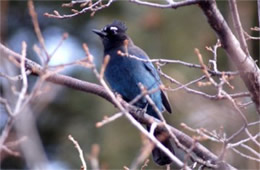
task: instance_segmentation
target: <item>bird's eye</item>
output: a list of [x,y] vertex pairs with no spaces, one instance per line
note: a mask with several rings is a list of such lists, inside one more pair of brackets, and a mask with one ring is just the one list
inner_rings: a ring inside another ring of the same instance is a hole
[[104,32],[108,31],[107,30],[107,27],[105,27],[101,30]]

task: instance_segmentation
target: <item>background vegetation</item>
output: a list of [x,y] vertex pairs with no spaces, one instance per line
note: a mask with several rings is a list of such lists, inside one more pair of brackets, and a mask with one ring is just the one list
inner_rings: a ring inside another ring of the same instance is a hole
[[[88,13],[69,19],[60,20],[46,17],[42,14],[58,9],[60,13],[68,13],[69,9],[61,8],[62,1],[35,1],[35,6],[41,28],[48,50],[51,51],[56,47],[64,32],[70,34],[68,38],[55,54],[49,63],[53,65],[70,62],[85,56],[81,46],[83,42],[87,43],[97,65],[100,66],[102,62],[103,51],[101,42],[97,36],[90,31],[95,28],[100,28],[116,19],[124,21],[128,27],[128,33],[137,45],[143,48],[151,58],[159,58],[181,60],[193,63],[199,63],[197,57],[194,53],[194,48],[199,48],[205,58],[212,58],[212,53],[205,50],[205,46],[213,46],[217,40],[215,34],[209,26],[202,12],[196,5],[173,10],[169,9],[163,10],[140,6],[122,1],[113,4],[109,7],[97,12],[93,17]],[[101,128],[96,128],[96,123],[102,120],[105,115],[109,116],[118,111],[110,103],[96,96],[49,83],[46,93],[34,100],[32,110],[37,118],[37,126],[41,140],[50,162],[49,169],[78,169],[80,164],[78,154],[73,145],[66,137],[71,134],[76,138],[85,153],[90,153],[92,144],[98,144],[100,148],[99,162],[103,169],[122,169],[124,165],[129,165],[137,154],[141,145],[141,135],[124,117]],[[168,93],[173,109],[173,115],[165,114],[167,121],[176,128],[181,129],[179,124],[183,122],[194,128],[202,127],[211,130],[217,130],[223,127],[227,133],[232,133],[243,123],[236,116],[234,109],[224,101],[213,101],[180,90]],[[21,42],[26,41],[28,45],[28,58],[39,62],[33,49],[33,45],[38,43],[28,11],[26,1],[1,1],[1,42],[17,52],[21,52]],[[256,32],[251,32],[250,28],[257,25],[257,14],[256,1],[237,1],[243,26],[248,33],[256,36]],[[165,73],[184,83],[203,75],[202,72],[176,64],[163,67]],[[64,70],[63,73],[79,79],[98,83],[91,70],[78,66],[73,66]],[[256,162],[247,160],[228,151],[226,155],[226,160],[239,169],[256,169],[260,166]],[[15,157],[2,154],[0,160],[2,169],[27,169],[22,157]],[[231,62],[226,59],[224,51],[220,49],[218,53],[218,62],[219,70],[236,70]],[[228,3],[224,1],[218,1],[218,6],[232,28],[232,23]],[[259,60],[259,41],[248,42],[252,57]],[[246,91],[241,79],[237,78],[230,82],[236,86],[232,93]],[[216,153],[220,153],[221,144],[206,141],[203,144]],[[254,105],[250,105],[247,114],[249,120],[257,120]],[[0,128],[4,126],[7,117],[2,106],[0,106]],[[215,95],[215,89],[209,87],[202,90]],[[29,76],[30,87],[33,87],[36,77]],[[150,160],[148,168],[155,169],[160,169]],[[0,77],[0,88],[4,83],[4,79]],[[166,85],[175,87],[166,80],[163,80]],[[5,93],[2,87],[1,94]],[[252,131],[257,132],[257,128]]]

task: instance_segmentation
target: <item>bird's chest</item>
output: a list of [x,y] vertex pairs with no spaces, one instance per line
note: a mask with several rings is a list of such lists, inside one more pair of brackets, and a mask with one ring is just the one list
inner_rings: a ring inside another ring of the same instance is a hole
[[122,56],[117,56],[115,57],[111,57],[106,69],[105,73],[106,78],[124,79],[129,80],[125,77],[127,76],[131,76],[129,77],[135,76],[136,73],[141,71],[139,67],[140,67],[140,63],[132,59]]
[[142,77],[143,77],[142,73],[143,71],[142,64],[140,61],[126,57],[122,56],[114,55],[115,56],[111,57],[105,71],[105,77],[112,89],[119,93],[124,97],[126,97],[130,100],[140,93],[139,86],[138,88],[138,83],[141,82]]

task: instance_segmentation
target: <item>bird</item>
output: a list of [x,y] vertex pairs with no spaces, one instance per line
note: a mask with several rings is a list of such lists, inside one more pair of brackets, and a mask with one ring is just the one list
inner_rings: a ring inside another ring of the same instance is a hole
[[[158,72],[154,66],[149,60],[149,56],[140,48],[136,46],[126,32],[128,28],[123,22],[118,20],[114,20],[111,24],[106,25],[103,29],[93,29],[92,31],[100,37],[102,41],[104,49],[104,58],[109,55],[109,60],[106,66],[104,75],[106,80],[113,91],[119,94],[125,101],[129,102],[134,99],[142,92],[140,88],[140,84],[148,90],[157,89],[157,90],[149,95],[153,102],[160,112],[164,112],[166,110],[170,113],[172,113],[171,107],[166,94],[159,88],[162,84]],[[171,163],[173,161],[166,154],[157,147],[152,149],[152,156],[155,163],[161,166],[166,165]],[[137,108],[146,109],[146,113],[160,120],[160,117],[156,111],[151,103],[150,104],[144,96],[134,104]],[[166,147],[174,154],[174,150],[173,147],[169,139],[167,139],[161,142]],[[160,136],[163,132],[155,132],[155,136]],[[148,125],[147,130],[151,129]],[[127,57],[129,56],[135,56],[133,57]]]

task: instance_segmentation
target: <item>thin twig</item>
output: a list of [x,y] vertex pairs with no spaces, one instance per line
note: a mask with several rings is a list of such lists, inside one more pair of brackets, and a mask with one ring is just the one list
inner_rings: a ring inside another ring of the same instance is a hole
[[90,162],[91,168],[95,170],[99,170],[100,169],[99,166],[99,162],[98,158],[100,150],[100,146],[97,144],[93,144],[91,148],[91,152],[87,157]]
[[249,131],[247,127],[245,130],[245,131],[248,136],[251,140],[253,142],[259,147],[260,147],[260,143],[255,139]]
[[56,47],[50,55],[50,56],[54,56],[54,55],[59,48],[60,46],[61,48],[62,43],[68,38],[69,34],[68,33],[64,33],[62,36],[62,37],[60,41]]
[[229,5],[231,9],[232,18],[233,20],[234,26],[238,35],[239,40],[240,44],[241,47],[248,57],[250,55],[248,49],[244,35],[244,33],[240,19],[237,6],[236,0],[229,0]]
[[57,11],[54,11],[54,14],[45,13],[44,15],[51,18],[63,19],[68,18],[74,17],[85,13],[88,11],[95,12],[104,8],[108,7],[115,1],[117,0],[110,0],[106,3],[108,4],[102,5],[104,4],[100,5],[102,1],[103,0],[99,0],[89,6],[79,11],[75,11],[75,13],[71,14],[60,15]]
[[[227,147],[228,148],[236,147],[251,140],[253,139],[250,137],[239,141],[235,143],[229,143]],[[252,137],[255,139],[259,137],[260,137],[260,133],[259,133],[254,136]]]
[[98,128],[104,126],[106,124],[110,123],[115,120],[123,116],[123,113],[121,112],[117,113],[116,112],[113,116],[109,117],[105,116],[103,120],[101,122],[97,122],[96,124],[96,128],[97,126]]
[[2,145],[0,149],[4,151],[13,156],[18,157],[21,155],[20,152],[18,152],[14,151],[7,147],[8,146],[3,145],[3,147]]
[[25,65],[26,52],[27,46],[25,42],[23,40],[22,45],[22,51],[20,67],[22,78],[22,85],[23,83],[21,91],[19,94],[19,95],[15,108],[13,112],[14,115],[12,116],[16,116],[19,112],[23,101],[25,97],[26,92],[28,87],[27,77]]
[[246,149],[252,153],[260,159],[260,154],[252,148],[247,145],[243,144],[241,144],[241,148],[242,147]]
[[76,149],[78,150],[80,159],[82,164],[81,170],[87,170],[87,166],[85,161],[83,152],[80,146],[76,140],[71,136],[73,135],[69,135],[68,138],[71,142],[72,141],[75,146]]
[[200,1],[198,0],[186,0],[175,2],[170,3],[166,4],[153,3],[153,2],[138,0],[129,0],[130,2],[135,3],[139,5],[141,5],[157,8],[173,8],[175,9],[179,7],[191,5],[196,4]]
[[139,152],[139,153],[136,157],[131,164],[130,169],[133,170],[138,169],[138,168],[144,161],[144,165],[140,168],[143,169],[144,169],[145,166],[146,168],[148,161],[149,163],[149,159],[147,159],[151,153],[153,148],[154,148],[154,144],[151,142],[145,137],[143,137],[143,145]]
[[[184,88],[188,93],[190,93],[194,94],[199,95],[208,99],[214,100],[218,100],[227,99],[227,97],[225,96],[221,96],[221,97],[217,95],[210,95],[201,91],[195,90],[196,89],[192,89],[184,85],[178,81],[176,80],[164,73],[160,70],[159,69],[159,74],[161,75],[168,80],[173,83],[179,85],[179,86]],[[239,92],[241,93],[230,94],[231,97],[234,98],[246,97],[250,97],[250,93],[248,92]],[[171,91],[171,90],[175,91],[175,89],[167,88],[164,89],[167,90]],[[194,81],[196,81],[195,79]]]
[[[157,65],[174,64],[179,64],[192,68],[197,68],[202,69],[204,68],[200,65],[199,64],[195,64],[179,60],[169,59],[145,59],[139,58],[136,56],[125,53],[121,52],[123,51],[118,51],[118,54],[122,56],[132,58],[143,62],[147,62],[156,63]],[[207,68],[207,70],[210,74],[218,76],[222,76],[223,74],[231,76],[232,75],[234,76],[239,74],[239,72],[222,71],[222,72],[217,71],[217,73],[215,70],[211,70]]]
[[[11,81],[17,81],[22,80],[22,75],[12,76],[10,76],[6,74],[0,72],[0,77],[3,77]],[[30,75],[31,74],[31,70],[26,70],[26,75]]]
[[255,161],[260,162],[260,159],[255,158],[251,156],[245,154],[241,152],[235,148],[233,148],[231,149],[239,155],[247,159]]
[[0,97],[0,103],[1,103],[5,106],[6,112],[7,110],[8,115],[12,117],[13,115],[12,109],[11,108],[7,100],[7,99]]
[[33,25],[34,27],[35,32],[37,36],[38,40],[40,43],[41,47],[43,50],[46,56],[46,62],[47,64],[50,59],[50,57],[47,51],[44,40],[43,36],[41,32],[37,16],[37,13],[35,11],[33,0],[29,0],[28,3],[29,12],[31,16]]

